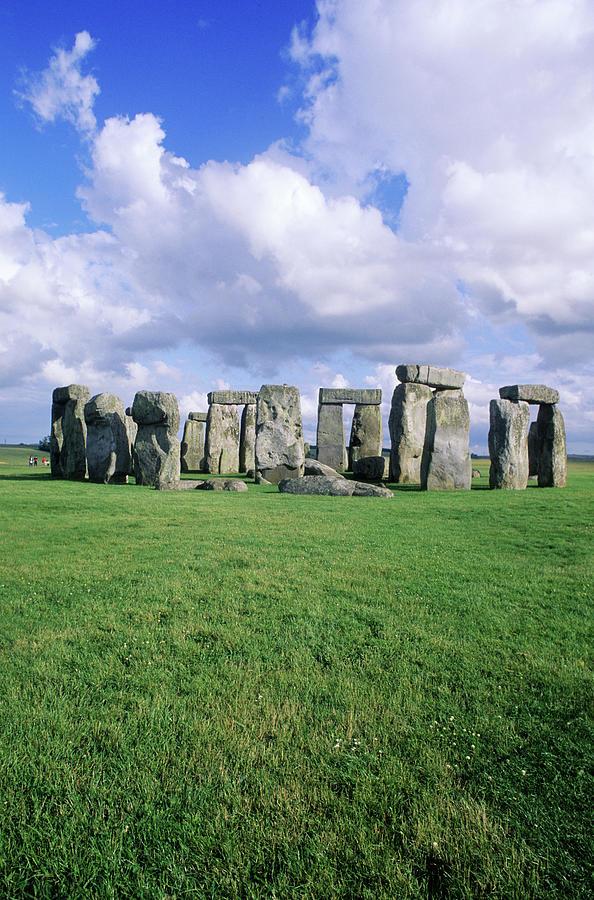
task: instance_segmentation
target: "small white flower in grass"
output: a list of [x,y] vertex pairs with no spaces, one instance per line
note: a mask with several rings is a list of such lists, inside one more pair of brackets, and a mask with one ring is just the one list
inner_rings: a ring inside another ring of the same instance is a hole
[[438,847],[438,843],[437,841],[433,841],[432,846],[433,849],[437,849]]
[[522,775],[525,776],[526,776],[527,772],[528,771],[524,769],[520,770],[522,771]]
[[466,758],[465,759],[468,761],[469,761],[471,757],[468,755],[464,757]]

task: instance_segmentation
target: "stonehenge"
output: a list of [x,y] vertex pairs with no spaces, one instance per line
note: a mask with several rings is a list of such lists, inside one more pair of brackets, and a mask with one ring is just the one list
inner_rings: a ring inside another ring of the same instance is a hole
[[[318,403],[317,448],[317,457],[319,461],[337,470],[352,469],[354,462],[360,458],[382,455],[381,389],[320,388]],[[347,458],[345,435],[343,409],[343,404],[355,404]]]
[[[225,474],[237,472],[245,472],[254,466],[255,422],[255,412],[248,412],[249,408],[255,406],[258,396],[257,392],[244,391],[220,390],[208,393],[209,408],[206,420],[206,436],[204,458],[204,471],[213,474]],[[244,406],[240,426],[239,406]]]
[[420,483],[422,490],[470,489],[472,470],[469,443],[470,420],[467,402],[462,392],[466,374],[460,371],[426,365],[404,364],[396,367],[396,375],[401,383],[394,390],[389,420],[391,441],[390,478],[397,483]]
[[132,458],[130,436],[127,424],[125,411],[122,401],[113,394],[106,392],[92,397],[84,406],[84,417],[87,430],[86,453],[89,480],[93,482],[121,484],[127,483],[129,475],[132,471]]
[[51,473],[53,477],[74,480],[84,480],[87,474],[86,447],[87,430],[84,415],[84,407],[90,396],[90,389],[85,385],[72,384],[64,387],[58,387],[53,391],[51,413],[50,454]]
[[300,395],[297,387],[286,385],[273,385],[267,384],[262,386],[258,395],[256,407],[255,464],[256,480],[277,484],[283,479],[299,478],[303,476],[305,462]]
[[177,399],[174,394],[162,392],[140,391],[136,393],[132,407],[132,416],[138,427],[133,454],[133,467],[136,484],[155,486],[157,482],[175,482],[180,480],[180,444],[177,434],[180,423]]
[[[491,462],[490,473],[490,488],[525,490],[529,476],[537,475],[539,487],[563,487],[566,483],[566,443],[563,417],[557,406],[559,395],[558,391],[545,385],[518,384],[504,386],[499,389],[500,400],[491,400],[490,408],[489,453]],[[537,420],[529,425],[529,405],[538,405]]]
[[[419,484],[422,490],[470,489],[473,474],[469,449],[470,412],[463,391],[465,372],[427,365],[405,364],[395,368],[400,383],[394,389],[389,418],[391,447],[388,473],[382,451],[381,389],[320,388],[318,393],[317,460],[305,460],[300,392],[295,386],[265,384],[257,391],[218,390],[208,393],[208,412],[190,412],[186,421],[181,446],[177,434],[180,422],[176,395],[155,391],[137,391],[133,405],[125,409],[119,398],[107,391],[90,397],[89,387],[73,384],[54,389],[52,396],[50,451],[52,477],[125,484],[133,473],[137,484],[169,489],[189,489],[187,480],[181,488],[180,472],[202,471],[218,475],[249,471],[258,483],[277,483],[305,478],[344,479],[338,474],[348,466],[356,478],[371,481],[389,480],[398,484]],[[490,401],[488,442],[490,462],[489,486],[494,489],[524,490],[530,477],[537,478],[539,487],[564,487],[568,476],[564,419],[558,407],[559,391],[541,384],[517,384],[500,387],[499,398]],[[342,405],[355,405],[347,456]],[[530,406],[538,406],[537,419],[530,424]],[[286,489],[301,494],[306,486]],[[334,488],[343,495],[345,487]]]

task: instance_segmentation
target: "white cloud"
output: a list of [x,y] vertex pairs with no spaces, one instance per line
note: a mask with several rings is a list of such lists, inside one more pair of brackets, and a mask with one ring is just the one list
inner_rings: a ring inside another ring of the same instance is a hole
[[37,75],[24,75],[25,87],[19,96],[30,103],[41,122],[53,122],[60,117],[72,122],[81,133],[92,133],[97,125],[93,109],[94,101],[100,90],[96,79],[91,75],[81,75],[81,63],[96,44],[87,31],[77,33],[72,50],[57,49],[51,58],[47,68]]

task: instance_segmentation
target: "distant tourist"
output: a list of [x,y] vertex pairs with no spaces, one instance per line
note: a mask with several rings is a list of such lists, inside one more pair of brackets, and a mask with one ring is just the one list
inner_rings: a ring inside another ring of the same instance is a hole
[[33,466],[34,462],[34,457],[31,455],[30,454],[29,461],[29,466]]

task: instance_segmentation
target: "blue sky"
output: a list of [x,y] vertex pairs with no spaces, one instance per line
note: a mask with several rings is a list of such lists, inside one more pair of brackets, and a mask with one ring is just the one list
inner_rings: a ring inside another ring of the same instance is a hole
[[594,228],[594,8],[585,0],[483,0],[349,0],[230,2],[25,3],[5,0],[0,13],[0,441],[36,440],[48,431],[52,387],[74,381],[88,384],[93,394],[110,389],[129,404],[139,388],[174,391],[183,413],[205,408],[207,391],[217,388],[257,389],[264,382],[292,382],[301,389],[306,437],[314,435],[318,386],[382,387],[386,417],[398,363],[427,362],[466,370],[474,450],[486,449],[488,403],[502,384],[536,382],[559,388],[570,452],[594,452]]

